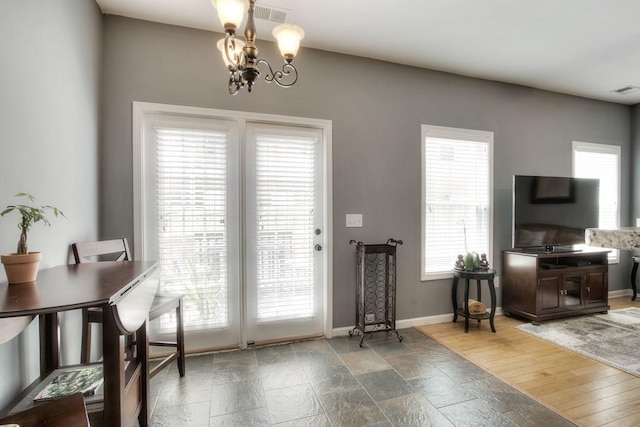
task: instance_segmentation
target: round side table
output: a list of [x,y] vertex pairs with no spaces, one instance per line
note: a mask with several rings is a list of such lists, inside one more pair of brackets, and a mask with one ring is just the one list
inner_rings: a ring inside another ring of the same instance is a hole
[[[494,319],[496,307],[496,298],[494,282],[496,271],[492,269],[484,271],[475,271],[453,270],[452,296],[453,312],[454,313],[453,322],[456,322],[459,315],[465,317],[465,333],[467,333],[469,328],[469,319],[477,319],[479,323],[484,319],[489,319],[492,332],[496,332],[494,324]],[[488,284],[491,300],[491,309],[489,313],[469,314],[468,306],[469,294],[469,286],[470,280],[476,280],[477,288],[477,300],[481,302],[481,281],[485,280]],[[458,285],[459,279],[463,279],[465,283],[464,298],[463,308],[458,308]]]

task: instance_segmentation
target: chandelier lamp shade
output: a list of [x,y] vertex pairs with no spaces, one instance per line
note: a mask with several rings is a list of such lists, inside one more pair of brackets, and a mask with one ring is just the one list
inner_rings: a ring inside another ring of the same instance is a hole
[[[274,71],[272,67],[266,60],[258,58],[258,50],[255,44],[256,36],[256,29],[254,19],[255,0],[210,0],[217,11],[219,19],[224,28],[225,37],[217,42],[217,47],[221,52],[225,64],[229,72],[229,93],[235,95],[245,86],[249,93],[261,74],[259,67],[266,66],[265,82],[274,82],[282,87],[289,87],[295,84],[298,78],[298,72],[292,63],[298,51],[301,41],[304,37],[304,32],[301,27],[286,23],[276,26],[273,30],[273,35],[277,40],[279,49],[284,61],[281,70]],[[236,35],[244,18],[246,12],[247,20],[244,33],[244,39]]]

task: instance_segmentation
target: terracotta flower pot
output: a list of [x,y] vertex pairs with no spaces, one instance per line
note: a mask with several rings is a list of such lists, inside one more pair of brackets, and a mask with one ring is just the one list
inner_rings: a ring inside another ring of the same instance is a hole
[[42,256],[41,252],[30,252],[27,254],[5,254],[0,256],[1,261],[4,266],[9,284],[16,284],[32,282],[36,280],[39,264]]

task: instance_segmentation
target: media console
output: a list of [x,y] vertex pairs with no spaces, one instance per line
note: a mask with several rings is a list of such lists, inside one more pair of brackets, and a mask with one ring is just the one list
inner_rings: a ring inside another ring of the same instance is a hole
[[598,312],[606,313],[608,309],[608,262],[607,255],[610,250],[586,248],[579,251],[563,252],[529,251],[521,249],[506,250],[502,252],[502,311],[508,316],[513,315],[530,320],[535,324],[542,321],[565,317]]

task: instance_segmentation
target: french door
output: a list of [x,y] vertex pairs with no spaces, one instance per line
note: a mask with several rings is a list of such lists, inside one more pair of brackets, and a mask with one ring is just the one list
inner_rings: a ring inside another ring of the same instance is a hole
[[[136,181],[135,250],[137,259],[158,259],[162,265],[161,292],[184,294],[184,311],[187,348],[192,351],[241,346],[305,336],[322,335],[325,327],[326,258],[325,241],[325,189],[324,128],[263,123],[235,117],[228,120],[208,116],[144,112],[145,104],[133,109],[140,132],[138,152],[134,160],[140,167]],[[160,339],[171,330],[175,320],[167,316],[158,323],[150,325],[150,333]]]
[[322,197],[322,130],[258,124],[247,124],[246,175],[246,330],[248,342],[277,340],[282,338],[320,334],[323,329],[323,296],[324,224]]

